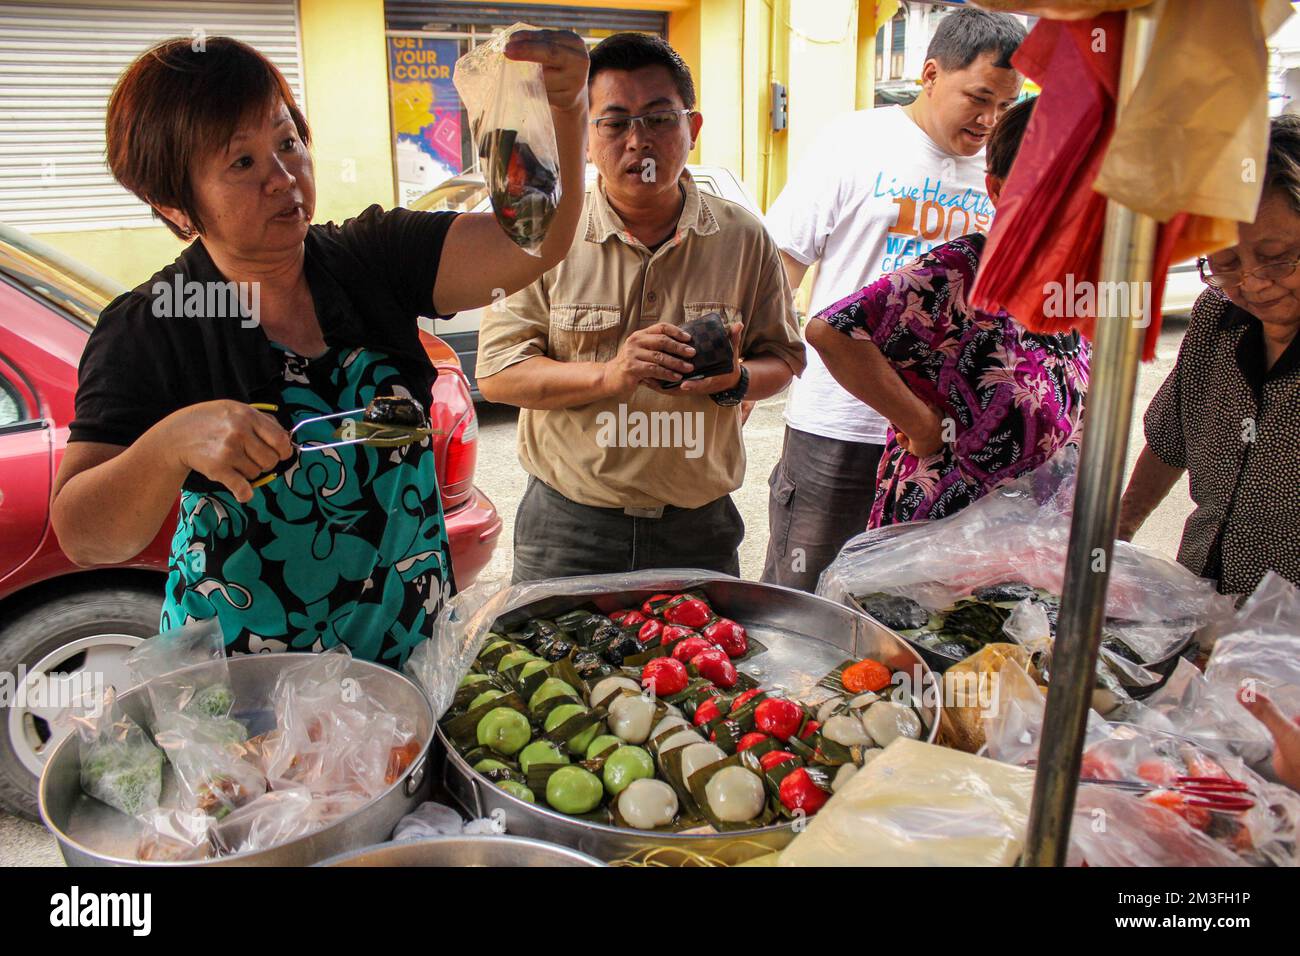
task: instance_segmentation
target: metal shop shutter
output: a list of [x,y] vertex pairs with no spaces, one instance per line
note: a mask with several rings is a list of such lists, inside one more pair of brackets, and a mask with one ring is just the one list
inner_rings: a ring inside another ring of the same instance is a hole
[[31,233],[104,229],[158,225],[148,207],[115,183],[104,162],[104,120],[108,97],[118,76],[138,54],[160,40],[175,36],[229,35],[255,46],[282,70],[304,109],[296,0],[189,0],[183,4],[161,0],[83,0],[76,2],[0,2],[0,221]]

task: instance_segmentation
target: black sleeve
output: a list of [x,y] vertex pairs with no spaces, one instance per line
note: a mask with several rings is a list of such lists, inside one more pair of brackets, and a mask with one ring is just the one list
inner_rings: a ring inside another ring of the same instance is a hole
[[341,227],[340,238],[353,252],[386,279],[401,307],[413,315],[434,316],[433,291],[446,234],[457,213],[447,211],[427,212],[396,208],[387,211],[373,204],[355,218],[346,221]]
[[152,426],[175,410],[166,397],[169,393],[164,380],[164,361],[161,356],[149,354],[151,346],[159,340],[145,326],[141,312],[149,309],[148,301],[136,293],[125,293],[106,307],[90,336],[80,361],[74,419],[70,426],[69,441],[87,441],[129,446]]

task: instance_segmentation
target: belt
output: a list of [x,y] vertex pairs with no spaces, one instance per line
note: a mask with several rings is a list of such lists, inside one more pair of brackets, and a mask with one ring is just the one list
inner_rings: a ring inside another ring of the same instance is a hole
[[[644,508],[632,507],[626,507],[622,508],[614,507],[590,506],[573,500],[534,476],[530,477],[545,490],[570,502],[595,511],[610,513],[617,513],[634,518],[659,519],[668,514],[700,510],[669,505],[662,505]],[[700,508],[707,508],[715,502],[711,502]]]

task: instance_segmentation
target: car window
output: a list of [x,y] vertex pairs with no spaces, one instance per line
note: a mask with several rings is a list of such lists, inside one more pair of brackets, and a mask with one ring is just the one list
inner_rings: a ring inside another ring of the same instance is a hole
[[26,413],[16,389],[2,376],[0,376],[0,429],[26,420]]
[[474,210],[487,196],[487,187],[482,180],[450,179],[410,204],[410,208],[422,211],[453,211],[460,212]]
[[713,179],[706,177],[695,175],[694,178],[697,185],[701,190],[710,194],[716,197],[721,197],[721,192]]

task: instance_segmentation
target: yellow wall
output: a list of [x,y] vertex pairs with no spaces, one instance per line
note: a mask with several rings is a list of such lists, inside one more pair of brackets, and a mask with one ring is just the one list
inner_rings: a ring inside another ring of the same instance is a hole
[[391,207],[395,199],[395,188],[383,0],[299,0],[306,99],[313,135],[317,193],[316,222],[338,221],[355,215],[372,202]]

